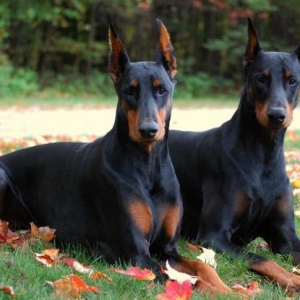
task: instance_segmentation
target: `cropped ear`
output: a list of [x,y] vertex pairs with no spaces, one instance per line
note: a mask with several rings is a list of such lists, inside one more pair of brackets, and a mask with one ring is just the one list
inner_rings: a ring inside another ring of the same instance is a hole
[[175,56],[173,54],[173,47],[171,43],[170,36],[167,30],[167,29],[162,22],[158,19],[156,19],[156,21],[158,29],[158,41],[156,51],[156,62],[158,63],[162,63],[165,68],[169,74],[171,78],[174,78],[177,72],[176,67],[177,65]]
[[109,29],[109,43],[110,47],[109,62],[109,72],[111,77],[114,82],[117,82],[120,78],[124,71],[126,67],[130,62],[129,56],[128,56],[126,51],[121,42],[117,34],[113,24],[111,22]]
[[254,27],[250,18],[247,18],[248,22],[248,42],[247,46],[243,60],[243,64],[245,68],[249,63],[251,63],[253,59],[255,59],[257,55],[262,49],[260,46],[258,38]]
[[300,42],[297,47],[294,52],[295,52],[299,61],[300,61]]

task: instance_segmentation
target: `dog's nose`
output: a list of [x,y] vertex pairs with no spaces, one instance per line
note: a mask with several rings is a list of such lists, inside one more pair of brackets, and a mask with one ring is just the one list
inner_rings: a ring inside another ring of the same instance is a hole
[[148,122],[150,123],[144,123],[139,126],[139,132],[142,138],[147,139],[151,139],[155,137],[158,131],[158,127],[157,123],[153,122]]
[[268,119],[270,123],[270,124],[274,125],[278,125],[282,124],[285,120],[286,116],[285,110],[283,108],[279,108],[275,107],[277,108],[271,108],[268,112]]

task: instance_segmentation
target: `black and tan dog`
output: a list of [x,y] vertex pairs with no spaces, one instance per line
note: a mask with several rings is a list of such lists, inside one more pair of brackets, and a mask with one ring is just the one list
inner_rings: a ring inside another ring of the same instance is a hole
[[25,149],[0,157],[0,217],[12,225],[22,227],[30,221],[34,221],[39,226],[49,225],[57,230],[57,239],[62,242],[73,242],[97,247],[100,254],[110,261],[121,259],[132,262],[131,264],[153,269],[159,279],[163,277],[160,267],[152,258],[156,258],[162,262],[168,260],[173,267],[180,271],[201,276],[199,288],[210,293],[226,293],[231,291],[220,279],[214,270],[202,262],[190,260],[179,255],[177,251],[177,244],[182,214],[182,201],[180,195],[178,182],[168,152],[167,140],[176,70],[176,61],[168,32],[164,25],[157,20],[159,35],[155,62],[131,62],[113,27],[110,27],[109,36],[111,50],[109,71],[119,98],[114,126],[105,136],[91,143],[55,143]]
[[243,246],[258,237],[263,237],[274,253],[291,254],[295,264],[300,264],[300,242],[295,231],[292,191],[286,173],[283,144],[286,130],[292,121],[293,111],[297,104],[300,84],[300,46],[294,53],[264,52],[261,48],[255,31],[249,19],[248,24],[248,43],[244,58],[244,64],[246,76],[246,83],[238,109],[230,120],[218,128],[199,133],[193,132],[170,131],[169,137],[170,155],[181,186],[184,208],[182,234],[206,246],[211,246],[219,252],[225,252],[235,257],[242,254],[246,255],[250,261],[250,268],[276,282],[289,292],[300,292],[300,277],[289,273],[273,262],[255,254],[247,252]]

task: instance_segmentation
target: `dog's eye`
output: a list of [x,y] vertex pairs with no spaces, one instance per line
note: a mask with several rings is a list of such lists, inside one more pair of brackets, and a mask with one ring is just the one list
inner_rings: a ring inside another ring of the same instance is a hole
[[166,93],[166,89],[164,87],[160,86],[158,90],[159,95],[164,95]]
[[256,79],[258,83],[263,84],[266,82],[265,77],[263,76],[258,76],[260,77],[256,77],[258,78]]
[[135,91],[135,88],[133,86],[129,86],[125,91],[126,94],[130,96],[134,95]]
[[290,78],[288,82],[289,85],[294,85],[298,82],[293,78]]

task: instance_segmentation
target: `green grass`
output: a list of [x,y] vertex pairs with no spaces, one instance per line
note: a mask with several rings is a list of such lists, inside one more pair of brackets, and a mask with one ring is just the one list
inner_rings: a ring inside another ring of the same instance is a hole
[[[164,285],[158,283],[154,285],[150,285],[149,281],[141,281],[115,272],[111,270],[112,266],[100,261],[99,258],[89,256],[83,252],[81,248],[75,249],[67,250],[68,254],[82,263],[82,264],[92,266],[94,270],[103,272],[111,278],[114,282],[110,283],[104,279],[96,280],[92,280],[86,275],[79,274],[71,270],[67,265],[61,264],[48,268],[42,266],[36,262],[33,256],[33,252],[41,253],[44,247],[40,244],[24,249],[13,250],[4,247],[0,248],[0,253],[1,257],[0,264],[0,282],[7,286],[12,286],[17,295],[17,299],[56,299],[54,288],[47,284],[47,281],[54,281],[59,279],[63,276],[68,275],[74,272],[86,281],[88,285],[96,286],[102,291],[101,295],[88,292],[83,293],[82,299],[146,299],[155,299],[156,295],[164,292]],[[217,271],[226,284],[231,286],[237,283],[244,285],[252,281],[258,281],[263,292],[261,295],[256,296],[256,299],[285,299],[286,296],[282,289],[248,270],[246,261],[242,257],[233,261],[224,254],[217,254],[217,261],[218,264]],[[291,268],[291,259],[272,254],[265,250],[260,249],[258,240],[248,247],[253,251],[276,261],[288,270]],[[181,254],[193,258],[196,254],[187,248],[185,241],[181,240],[179,249]],[[195,291],[192,299],[210,299],[209,297]],[[0,299],[9,299],[9,297],[0,291]],[[218,296],[217,299],[232,299],[232,296]],[[126,268],[126,266],[118,264],[114,267]]]

